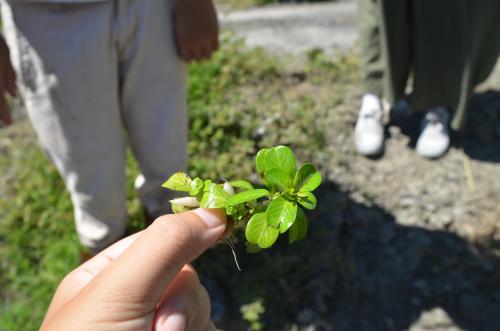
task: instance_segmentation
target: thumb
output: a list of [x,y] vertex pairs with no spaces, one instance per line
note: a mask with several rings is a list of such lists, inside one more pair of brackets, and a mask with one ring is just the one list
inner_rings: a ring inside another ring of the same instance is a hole
[[137,303],[153,309],[160,300],[166,288],[186,263],[188,263],[214,244],[223,235],[225,227],[225,216],[223,211],[215,209],[198,209],[191,212],[160,217],[137,238],[130,247],[97,276],[87,288],[95,294],[109,298],[119,296],[129,303]]

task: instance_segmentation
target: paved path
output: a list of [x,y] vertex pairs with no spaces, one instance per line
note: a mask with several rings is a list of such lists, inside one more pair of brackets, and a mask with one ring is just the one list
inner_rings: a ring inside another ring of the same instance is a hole
[[297,4],[262,7],[220,14],[221,25],[234,31],[236,35],[245,38],[249,46],[262,46],[274,53],[282,54],[289,53],[295,54],[319,47],[327,51],[344,50],[353,46],[357,35],[356,26],[356,1],[339,1],[330,3],[302,4]]

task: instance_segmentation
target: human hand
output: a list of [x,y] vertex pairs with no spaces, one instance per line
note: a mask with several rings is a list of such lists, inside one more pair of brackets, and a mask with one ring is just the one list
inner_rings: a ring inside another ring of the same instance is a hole
[[41,327],[41,331],[64,330],[85,330],[90,331],[105,330],[124,331],[129,330],[202,331],[216,330],[210,319],[210,301],[207,293],[200,283],[195,271],[186,264],[215,243],[223,234],[225,227],[225,217],[223,211],[212,209],[198,209],[191,212],[163,216],[159,218],[146,230],[128,237],[116,243],[68,274],[58,287]]
[[218,49],[218,38],[219,30],[217,16],[212,0],[176,0],[174,12],[174,16],[175,32],[178,50],[182,59],[189,61],[207,59]]
[[15,96],[16,92],[16,76],[11,63],[9,50],[3,38],[0,35],[0,121],[4,123],[2,124],[9,125],[13,122],[10,114],[10,110],[6,98],[6,93],[8,93],[12,96]]

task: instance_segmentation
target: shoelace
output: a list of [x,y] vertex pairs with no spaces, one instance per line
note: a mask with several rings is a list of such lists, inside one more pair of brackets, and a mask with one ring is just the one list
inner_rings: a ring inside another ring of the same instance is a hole
[[361,116],[366,119],[372,118],[378,120],[376,121],[380,121],[382,118],[382,112],[380,109],[374,108],[370,108],[372,109],[364,110]]
[[376,108],[369,108],[371,109],[364,110],[361,114],[361,118],[363,119],[362,124],[363,122],[363,129],[362,129],[365,134],[380,134],[381,127],[381,123],[383,114],[381,110]]
[[430,111],[425,115],[425,119],[427,120],[429,124],[440,130],[444,130],[446,126],[447,118],[447,114],[443,111]]

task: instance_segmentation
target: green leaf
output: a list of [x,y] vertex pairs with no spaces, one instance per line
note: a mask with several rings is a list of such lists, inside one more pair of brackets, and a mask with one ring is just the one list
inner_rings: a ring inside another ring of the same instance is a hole
[[288,224],[294,221],[296,216],[297,210],[297,204],[284,198],[281,196],[273,200],[272,200],[267,209],[266,214],[267,221],[269,225],[275,228],[281,227],[281,224],[284,223]]
[[205,180],[204,182],[204,186],[203,190],[204,192],[208,192],[212,183],[212,181],[210,180]]
[[198,177],[191,181],[189,193],[192,196],[196,196],[202,192],[203,191],[204,183],[202,179]]
[[239,212],[239,211],[235,206],[228,204],[226,207],[225,212],[227,216],[231,216]]
[[253,189],[251,190],[245,191],[238,193],[233,196],[230,197],[228,201],[230,205],[235,205],[254,200],[265,196],[269,194],[269,191],[265,189]]
[[254,244],[252,243],[246,242],[246,246],[247,252],[252,254],[257,253],[261,251],[262,251],[262,247],[261,249],[258,244]]
[[317,188],[321,183],[321,179],[322,181],[321,175],[313,164],[307,163],[302,166],[297,173],[294,180],[295,192],[310,192]]
[[279,146],[268,150],[270,151],[266,153],[264,162],[266,171],[270,169],[277,168],[282,170],[286,173],[292,178],[296,177],[295,176],[296,170],[296,160],[294,155],[292,151],[288,147],[284,146]]
[[228,205],[229,194],[223,190],[220,184],[211,183],[208,190],[204,194],[200,204],[201,208],[224,208]]
[[254,189],[253,185],[250,183],[246,181],[242,180],[233,180],[235,181],[230,181],[230,184],[234,187],[243,189],[248,190]]
[[[294,224],[296,217],[292,218],[288,218],[284,219],[284,221],[280,223],[279,228],[280,233],[284,233],[285,232]],[[297,206],[296,204],[295,206]],[[297,209],[299,209],[298,207]]]
[[256,156],[256,168],[261,178],[264,178],[264,174],[266,170],[265,161],[266,156],[270,149],[264,148],[259,151]]
[[273,185],[280,187],[284,192],[288,189],[293,187],[292,177],[289,176],[286,172],[281,169],[277,168],[273,168],[268,170],[265,172],[265,177],[270,184]]
[[189,192],[191,188],[191,185],[190,187],[192,181],[190,177],[186,174],[181,172],[176,172],[178,173],[173,174],[169,179],[162,184],[163,187],[173,190],[180,191]]
[[252,244],[257,244],[261,248],[267,248],[273,245],[277,238],[279,234],[279,230],[272,227],[268,225],[266,218],[266,213],[262,212],[260,213],[254,214],[247,224],[245,231],[245,235],[248,242]]
[[298,208],[296,220],[290,228],[289,231],[289,243],[294,243],[292,242],[298,241],[302,239],[306,236],[308,228],[308,222],[307,218],[305,214],[302,210],[301,208]]
[[301,205],[307,209],[311,210],[315,209],[317,204],[317,200],[314,194],[310,192],[301,192],[298,196],[298,200],[297,200]]
[[191,210],[189,207],[184,206],[176,204],[171,204],[172,210],[175,214],[185,212]]

